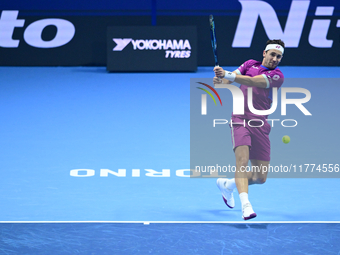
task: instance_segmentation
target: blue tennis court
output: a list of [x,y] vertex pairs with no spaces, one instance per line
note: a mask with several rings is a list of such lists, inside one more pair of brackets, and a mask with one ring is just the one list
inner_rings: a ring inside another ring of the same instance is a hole
[[25,224],[8,224],[1,224],[1,230],[0,253],[5,254],[135,254],[240,254],[337,254],[340,248],[338,240],[339,232],[339,225],[333,224],[275,224],[262,223],[256,224],[220,224],[216,223],[210,224],[180,224],[176,223],[168,224],[157,223],[151,225],[110,223],[105,224],[93,223]]
[[[108,73],[102,68],[86,67],[58,68],[1,68],[1,106],[1,181],[1,204],[6,205],[0,213],[1,221],[241,221],[239,204],[233,211],[226,209],[213,179],[188,179],[188,172],[180,170],[189,168],[190,149],[189,144],[189,90],[190,78],[212,76],[211,68],[200,68],[197,73]],[[336,188],[340,179],[311,179],[271,178],[264,186],[251,186],[250,197],[257,211],[259,221],[338,221],[340,206],[335,202],[340,193]],[[273,160],[281,163],[298,159],[303,163],[318,162],[328,164],[338,164],[337,145],[340,139],[337,133],[337,106],[336,95],[340,88],[332,88],[333,95],[325,85],[311,89],[312,98],[307,107],[314,114],[308,120],[308,128],[289,129],[292,141],[288,146],[282,143],[280,129],[273,128],[271,135],[273,150]],[[326,77],[339,77],[339,68],[305,68],[281,67],[287,78],[301,75],[310,78],[316,69]],[[334,124],[328,126],[326,133],[320,135],[320,129],[328,119]],[[329,115],[316,109],[323,104],[328,104],[320,109],[328,109]],[[86,169],[78,171],[78,177],[71,176],[71,170]],[[232,161],[234,156],[231,150],[225,153]],[[164,178],[159,174],[164,168]],[[334,100],[327,100],[327,95]]]
[[[115,232],[118,236],[137,231],[135,235],[140,242],[145,241],[141,236],[146,229],[168,243],[167,228],[171,228],[177,238],[185,238],[195,231],[202,234],[206,231],[228,234],[236,232],[242,235],[247,228],[249,236],[258,230],[266,236],[282,230],[282,241],[288,240],[297,250],[299,245],[290,239],[290,235],[300,236],[300,226],[306,239],[313,237],[314,230],[329,231],[319,251],[311,254],[319,254],[328,249],[334,251],[339,249],[333,238],[339,238],[338,224],[289,225],[276,222],[340,222],[339,188],[340,178],[271,178],[263,185],[251,186],[249,196],[258,217],[249,224],[235,224],[242,221],[240,203],[237,197],[235,209],[230,210],[224,204],[214,178],[189,178],[190,156],[190,78],[213,78],[212,67],[200,67],[197,73],[107,73],[103,67],[0,67],[1,83],[0,89],[1,145],[0,162],[1,186],[0,201],[2,205],[0,212],[2,239],[3,254],[17,254],[25,247],[30,250],[27,254],[44,254],[35,249],[49,245],[43,236],[55,228],[61,239],[66,238],[65,227],[68,233],[84,231],[76,228],[93,228],[108,234]],[[339,104],[337,98],[340,88],[321,85],[310,89],[312,97],[307,107],[314,115],[302,122],[301,127],[289,131],[292,141],[287,145],[282,143],[282,128],[272,130],[273,161],[280,165],[293,161],[299,163],[339,164],[338,147]],[[280,67],[286,78],[340,78],[338,67]],[[49,225],[11,224],[17,222],[43,222],[101,221],[112,222],[102,225],[66,225],[71,223]],[[228,254],[224,241],[231,236],[221,236],[215,240],[204,240],[208,244],[215,244],[215,254]],[[71,244],[64,254],[80,252],[87,237],[82,242]],[[136,246],[138,250],[132,250],[125,243],[127,254],[146,254],[152,249]],[[17,236],[15,231],[26,231],[36,227],[38,232],[32,236]],[[42,241],[36,245],[25,243],[25,238],[32,239],[35,235]],[[206,254],[206,250],[196,250],[192,248],[187,254]],[[129,224],[120,225],[129,222],[151,222],[150,226]],[[230,141],[226,141],[231,146],[225,156],[234,160]],[[107,254],[112,247],[104,245],[103,252],[94,254]],[[182,225],[176,222],[196,223],[209,222],[214,224],[200,224]],[[267,238],[269,244],[278,245],[279,240]],[[83,254],[93,254],[87,243]],[[166,252],[158,254],[177,254],[168,246]],[[270,253],[270,245],[262,247],[264,253]],[[233,244],[236,248],[244,245],[238,241]],[[101,239],[94,239],[95,244],[101,243]],[[11,230],[15,238],[7,236]],[[161,226],[152,222],[164,222]],[[301,246],[301,254],[307,246]],[[230,224],[215,224],[229,221]]]

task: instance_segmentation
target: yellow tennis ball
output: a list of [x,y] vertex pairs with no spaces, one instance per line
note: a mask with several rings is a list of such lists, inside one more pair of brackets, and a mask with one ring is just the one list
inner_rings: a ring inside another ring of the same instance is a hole
[[283,143],[288,144],[290,141],[290,137],[287,135],[283,136],[282,139]]

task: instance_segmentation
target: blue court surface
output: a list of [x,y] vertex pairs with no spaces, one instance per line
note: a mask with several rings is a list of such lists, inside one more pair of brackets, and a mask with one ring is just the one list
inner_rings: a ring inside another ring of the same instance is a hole
[[[57,249],[64,247],[69,249],[61,254],[105,254],[207,254],[210,248],[213,254],[242,254],[239,249],[257,247],[265,254],[273,254],[271,245],[277,246],[283,241],[290,244],[282,247],[285,254],[307,254],[304,249],[318,243],[317,250],[310,249],[308,254],[338,254],[340,247],[334,240],[339,240],[339,225],[330,223],[340,222],[340,178],[269,178],[264,185],[251,186],[249,192],[250,200],[258,216],[255,221],[242,223],[240,202],[236,195],[236,207],[232,210],[228,209],[223,202],[214,178],[188,178],[190,158],[190,78],[206,78],[213,77],[212,67],[200,67],[196,73],[107,73],[104,67],[0,67],[1,84],[0,89],[1,147],[0,152],[0,194],[1,254],[46,254],[36,249],[47,247]],[[314,116],[304,118],[296,128],[287,130],[280,127],[271,131],[272,151],[273,164],[305,164],[334,165],[339,164],[339,101],[340,87],[323,84],[321,79],[320,86],[309,87],[312,97],[307,106]],[[340,67],[280,67],[286,78],[340,78]],[[179,253],[180,248],[185,249],[187,241],[206,245]],[[19,223],[22,222],[111,222],[106,224],[92,223]],[[328,224],[289,224],[277,222],[328,222]],[[234,157],[229,136],[230,150],[225,154],[233,164]],[[290,135],[292,141],[286,145],[281,142],[282,135]],[[164,253],[151,245],[157,241],[164,245]],[[86,236],[73,242],[71,237],[80,232]],[[241,241],[248,235],[255,236],[250,243]],[[97,245],[97,252],[92,251],[91,241]],[[133,247],[127,242],[130,238],[137,242]],[[234,240],[232,249],[228,243],[229,238]],[[148,247],[143,246],[145,239],[150,243]],[[291,253],[284,249],[294,249],[295,253]],[[127,252],[116,252],[117,247]],[[171,233],[176,236],[170,243]],[[279,232],[281,241],[275,236]],[[301,242],[296,242],[294,238],[300,238]],[[152,223],[144,226],[143,221]],[[237,67],[227,67],[231,71]],[[98,250],[102,244],[103,251]],[[180,247],[178,251],[172,248]]]
[[203,255],[208,254],[329,254],[339,254],[340,247],[339,240],[340,225],[328,224],[278,224],[274,223],[250,224],[239,224],[235,223],[227,224],[178,224],[174,223],[145,225],[141,224],[100,224],[96,223],[38,224],[8,224],[1,224],[0,254],[7,254],[106,254],[164,254],[168,255],[195,254]]

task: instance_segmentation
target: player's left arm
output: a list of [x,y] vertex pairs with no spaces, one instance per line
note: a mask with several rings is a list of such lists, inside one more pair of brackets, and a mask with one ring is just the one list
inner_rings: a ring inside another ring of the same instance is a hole
[[281,72],[281,75],[275,74],[273,73],[269,75],[263,74],[252,77],[245,75],[240,74],[242,73],[236,71],[232,72],[231,72],[224,70],[220,67],[215,67],[214,70],[216,76],[219,77],[229,80],[231,82],[236,82],[236,83],[245,85],[251,87],[268,88],[273,87],[277,87],[281,86],[283,81],[283,76]]
[[251,87],[267,88],[269,87],[268,80],[265,79],[263,75],[259,75],[252,77],[244,75],[236,74],[234,81],[234,82],[245,85]]

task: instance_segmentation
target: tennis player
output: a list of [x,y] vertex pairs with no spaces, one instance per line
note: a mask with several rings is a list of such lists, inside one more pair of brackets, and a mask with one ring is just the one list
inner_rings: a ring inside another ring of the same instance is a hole
[[[232,115],[230,127],[231,127],[232,142],[236,160],[236,166],[235,179],[219,178],[217,181],[217,185],[227,206],[233,208],[235,205],[233,194],[234,189],[237,188],[242,205],[243,219],[248,220],[257,217],[248,198],[248,186],[254,184],[262,184],[266,182],[268,169],[270,160],[270,145],[269,134],[272,126],[266,121],[268,116],[262,115],[256,115],[249,110],[247,100],[248,102],[247,88],[252,86],[253,105],[256,110],[266,110],[270,109],[272,101],[272,87],[280,88],[283,82],[284,77],[278,66],[283,56],[285,46],[283,40],[268,40],[263,54],[263,58],[262,62],[253,60],[249,60],[243,63],[239,68],[232,72],[227,71],[218,66],[214,68],[215,76],[213,79],[214,84],[228,83],[229,84],[238,83],[244,95],[244,115]],[[248,163],[250,159],[252,167],[249,170]]]

